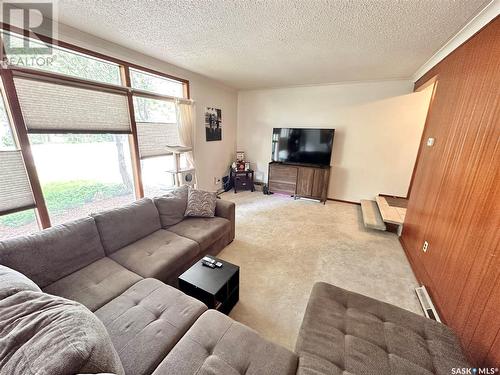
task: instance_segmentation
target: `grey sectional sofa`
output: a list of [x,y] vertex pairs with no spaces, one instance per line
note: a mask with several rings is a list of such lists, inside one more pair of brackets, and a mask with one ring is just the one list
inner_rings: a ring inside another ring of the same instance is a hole
[[161,217],[153,201],[145,198],[132,204],[54,227],[36,234],[0,242],[0,374],[64,374],[89,373],[176,375],[258,375],[378,374],[448,374],[451,367],[467,367],[454,335],[445,326],[390,305],[323,283],[314,286],[301,329],[295,353],[264,339],[251,329],[214,310],[174,288],[177,276],[205,254],[216,254],[234,238],[234,204],[217,199],[216,218],[187,218],[175,224]]
[[178,275],[206,254],[215,255],[234,239],[234,203],[217,199],[216,218],[187,218],[178,224],[162,229],[158,210],[151,199],[145,198],[128,205],[102,212],[48,229],[41,232],[0,242],[0,264],[14,269],[29,277],[45,292],[77,301],[94,311],[122,293],[143,278],[154,278],[175,286]]
[[[215,255],[234,239],[235,231],[235,203],[217,199],[215,218],[188,217],[174,224],[162,218],[153,200],[145,198],[128,205],[63,224],[31,235],[0,241],[0,374],[38,373],[43,374],[104,373],[125,374],[189,374],[190,368],[172,372],[171,365],[182,366],[177,359],[184,355],[189,363],[198,363],[201,373],[220,373],[217,369],[231,365],[256,373],[292,374],[296,371],[297,359],[295,354],[263,339],[252,330],[215,311],[206,312],[207,306],[174,288],[178,275],[206,254]],[[248,344],[243,350],[234,346],[233,339]],[[230,355],[229,362],[216,354],[219,350]],[[191,348],[186,352],[181,348],[186,345]],[[171,351],[173,357],[163,361]],[[226,350],[231,346],[235,355]],[[190,361],[195,352],[196,362]],[[32,369],[27,368],[32,361]]]

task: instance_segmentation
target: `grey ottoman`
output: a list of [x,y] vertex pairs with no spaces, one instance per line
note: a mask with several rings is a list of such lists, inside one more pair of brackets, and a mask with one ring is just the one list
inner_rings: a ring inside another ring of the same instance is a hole
[[451,369],[457,367],[469,367],[453,332],[445,325],[389,304],[324,283],[316,283],[313,288],[296,344],[296,351],[299,356],[299,364],[298,375],[337,374],[367,375],[392,374],[411,375],[452,374]]

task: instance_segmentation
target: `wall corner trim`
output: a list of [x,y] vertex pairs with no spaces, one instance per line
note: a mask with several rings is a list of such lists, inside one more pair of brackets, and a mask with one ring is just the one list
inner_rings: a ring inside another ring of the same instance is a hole
[[500,0],[493,0],[484,8],[463,27],[459,31],[459,32],[450,39],[428,60],[415,72],[412,78],[414,82],[415,82],[452,52],[476,33],[500,14]]

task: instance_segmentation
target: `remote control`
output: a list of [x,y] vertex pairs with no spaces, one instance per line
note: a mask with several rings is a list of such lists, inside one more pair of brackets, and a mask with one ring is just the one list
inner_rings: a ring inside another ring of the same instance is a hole
[[209,262],[203,261],[202,260],[202,265],[213,269],[214,268],[216,267],[215,264]]
[[207,256],[206,256],[202,258],[202,261],[213,264],[217,263],[216,262],[215,260]]

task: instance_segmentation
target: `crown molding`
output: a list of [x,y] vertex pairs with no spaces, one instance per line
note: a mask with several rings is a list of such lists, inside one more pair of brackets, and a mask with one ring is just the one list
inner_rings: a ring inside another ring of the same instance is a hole
[[452,52],[480,30],[500,14],[500,0],[493,0],[474,17],[463,27],[461,28],[457,34],[450,39],[426,62],[416,71],[411,79],[415,82]]

